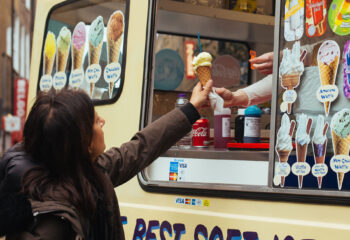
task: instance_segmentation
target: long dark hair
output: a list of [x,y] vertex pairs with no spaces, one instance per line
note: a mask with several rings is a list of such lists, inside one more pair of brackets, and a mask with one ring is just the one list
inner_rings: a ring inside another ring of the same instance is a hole
[[88,217],[95,212],[97,189],[99,189],[96,171],[96,167],[93,165],[89,149],[93,133],[94,115],[95,113],[93,103],[85,92],[69,90],[64,89],[57,93],[54,90],[47,93],[39,93],[26,121],[23,133],[25,150],[39,163],[41,167],[30,171],[25,177],[23,185],[23,191],[30,197],[39,201],[52,200],[62,200],[71,204],[77,208],[84,216]]

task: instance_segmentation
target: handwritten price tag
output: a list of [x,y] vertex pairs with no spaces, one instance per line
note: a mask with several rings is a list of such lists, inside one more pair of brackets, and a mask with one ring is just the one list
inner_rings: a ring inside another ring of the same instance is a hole
[[305,162],[297,162],[293,164],[292,169],[293,174],[299,176],[304,176],[308,174],[309,174],[310,170],[311,169],[309,164]]
[[40,80],[40,82],[39,86],[41,91],[49,91],[51,89],[53,80],[52,81],[52,76],[50,75],[43,75]]
[[67,80],[66,74],[63,72],[56,72],[53,78],[53,85],[54,89],[59,90],[63,89],[65,87]]
[[350,171],[350,156],[346,155],[334,155],[330,161],[330,165],[331,169],[335,172],[339,172],[346,173]]
[[69,85],[74,88],[79,88],[84,79],[84,73],[82,69],[76,69],[75,71],[74,69],[70,76],[69,81]]
[[121,65],[118,63],[110,63],[105,67],[104,74],[104,78],[107,83],[109,83],[117,81],[120,76],[121,72]]
[[95,83],[99,80],[102,73],[101,66],[97,64],[93,64],[88,67],[85,73],[86,78],[89,83]]
[[328,172],[328,168],[326,164],[315,164],[312,168],[312,175],[316,177],[324,177]]
[[297,98],[297,94],[296,91],[292,90],[286,90],[283,94],[283,101],[289,103],[293,103],[295,102]]
[[285,177],[289,175],[290,173],[290,165],[288,163],[282,162],[284,163],[278,163],[276,167],[276,175],[280,176],[284,176]]
[[316,93],[317,95],[317,99],[321,102],[323,103],[329,101],[327,102],[331,102],[335,100],[338,96],[339,91],[336,85],[326,85],[319,87]]

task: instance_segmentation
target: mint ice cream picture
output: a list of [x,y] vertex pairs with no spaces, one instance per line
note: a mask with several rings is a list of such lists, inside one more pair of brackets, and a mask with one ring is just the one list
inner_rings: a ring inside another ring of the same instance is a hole
[[100,59],[101,51],[103,43],[104,29],[103,17],[99,16],[92,22],[90,29],[89,36],[89,63],[90,65],[94,64],[98,64]]
[[[331,122],[332,138],[334,154],[335,156],[340,155],[344,155],[349,156],[350,144],[350,109],[343,109],[335,114],[332,118]],[[342,185],[344,178],[344,172],[339,171],[335,173],[337,173],[338,187],[339,191],[342,187]]]

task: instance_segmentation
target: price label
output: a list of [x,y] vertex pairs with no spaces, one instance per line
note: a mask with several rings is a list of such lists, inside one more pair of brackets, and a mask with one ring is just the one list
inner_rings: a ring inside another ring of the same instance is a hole
[[56,72],[53,78],[53,85],[54,89],[59,90],[63,89],[65,87],[67,80],[67,78],[65,72]]
[[328,168],[326,164],[315,164],[312,168],[312,175],[316,177],[324,177],[328,172]]
[[308,174],[309,174],[309,173],[311,169],[309,164],[305,162],[297,162],[293,164],[292,169],[293,174],[299,176],[304,176]]
[[102,73],[101,66],[97,64],[93,64],[88,67],[85,73],[86,78],[89,83],[95,83],[99,80]]
[[350,156],[346,155],[334,155],[330,161],[330,166],[333,171],[337,173],[346,173],[350,171]]
[[296,91],[292,90],[286,90],[283,94],[283,101],[287,103],[293,103],[295,102],[297,98],[297,94]]
[[112,83],[117,81],[120,76],[121,72],[121,65],[118,63],[110,63],[105,67],[104,74],[104,80],[108,83]]
[[75,69],[77,70],[73,70],[70,76],[69,81],[69,85],[74,88],[79,88],[84,79],[84,73],[82,69]]
[[41,91],[49,91],[51,89],[52,85],[53,82],[52,77],[51,75],[43,75],[40,80],[39,86]]
[[320,102],[324,103],[325,102],[331,102],[335,100],[338,96],[339,91],[336,85],[325,85],[320,87],[319,87],[316,93],[317,94],[317,98]]
[[285,177],[289,175],[290,173],[290,165],[288,163],[284,162],[280,163],[278,163],[276,169],[276,171],[275,171],[278,176],[283,176]]

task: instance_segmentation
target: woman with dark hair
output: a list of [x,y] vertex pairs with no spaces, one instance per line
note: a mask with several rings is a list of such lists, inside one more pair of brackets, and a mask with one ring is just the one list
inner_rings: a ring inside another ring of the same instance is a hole
[[28,116],[24,129],[24,142],[8,151],[0,162],[0,192],[16,192],[20,189],[30,201],[34,217],[33,223],[26,225],[22,231],[17,231],[7,235],[7,239],[125,239],[117,199],[113,188],[126,182],[151,163],[189,131],[192,125],[200,116],[197,110],[207,103],[209,92],[212,86],[212,80],[203,88],[199,82],[194,89],[189,103],[179,109],[175,109],[149,125],[134,135],[132,139],[118,148],[112,148],[105,152],[104,137],[102,127],[106,121],[96,113],[92,102],[86,93],[81,91],[63,90],[57,93],[53,91],[39,94]]

